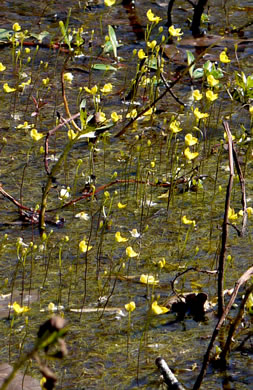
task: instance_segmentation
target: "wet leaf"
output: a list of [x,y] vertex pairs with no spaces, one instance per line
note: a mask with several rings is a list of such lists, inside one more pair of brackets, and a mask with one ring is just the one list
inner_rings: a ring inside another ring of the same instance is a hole
[[112,65],[104,64],[93,64],[92,67],[92,69],[104,71],[117,71],[117,68],[113,67]]

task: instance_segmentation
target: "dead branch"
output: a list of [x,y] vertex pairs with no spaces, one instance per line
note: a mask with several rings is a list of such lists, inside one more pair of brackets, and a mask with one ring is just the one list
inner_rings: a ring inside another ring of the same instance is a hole
[[185,389],[179,382],[176,377],[170,369],[166,362],[162,357],[158,357],[155,362],[163,377],[165,383],[166,383],[168,390],[185,390]]
[[239,289],[253,274],[253,267],[251,267],[241,276],[235,284],[234,290],[229,302],[225,309],[214,330],[209,344],[206,352],[204,356],[202,367],[199,375],[193,387],[193,390],[198,390],[200,387],[206,371],[210,358],[210,354],[214,344],[216,338],[218,334],[220,329],[224,322],[235,300],[238,293]]

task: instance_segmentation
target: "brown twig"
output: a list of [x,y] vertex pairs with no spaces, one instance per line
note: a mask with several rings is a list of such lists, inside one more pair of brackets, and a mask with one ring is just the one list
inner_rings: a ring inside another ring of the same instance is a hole
[[[253,284],[251,284],[251,285],[246,291],[244,295],[244,297],[241,303],[238,313],[236,317],[230,326],[228,336],[224,347],[220,355],[220,361],[222,366],[226,366],[226,359],[230,349],[233,336],[237,328],[240,324],[244,314],[245,306],[249,296],[253,290]],[[244,278],[243,279],[240,283],[244,283],[250,278],[253,273],[253,267],[250,268],[250,269],[246,271],[240,279]]]
[[214,344],[214,342],[219,332],[219,331],[225,320],[235,300],[240,287],[250,278],[253,273],[253,267],[251,267],[239,278],[235,285],[233,293],[228,304],[225,309],[214,330],[209,344],[206,353],[205,353],[203,362],[201,370],[199,375],[193,387],[193,390],[198,390],[200,387],[206,371],[210,358],[210,354]]
[[162,357],[158,357],[155,362],[163,377],[165,384],[166,382],[167,388],[169,390],[185,390],[185,389],[180,383],[177,379],[176,377],[170,369],[166,362]]

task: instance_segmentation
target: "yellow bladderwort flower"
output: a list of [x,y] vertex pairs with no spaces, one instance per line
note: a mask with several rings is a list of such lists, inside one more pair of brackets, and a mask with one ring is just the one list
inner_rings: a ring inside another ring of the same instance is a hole
[[129,240],[126,238],[122,237],[120,232],[119,231],[115,233],[115,237],[116,241],[120,243],[121,242],[126,242]]
[[22,306],[24,307],[20,306],[17,302],[14,302],[12,306],[13,309],[16,314],[21,314],[26,312],[30,310],[30,308],[26,306]]
[[153,275],[143,274],[140,277],[140,282],[144,284],[147,284],[156,285],[160,282],[159,281],[158,279],[157,281]]
[[110,83],[108,83],[104,85],[104,87],[100,89],[101,92],[105,94],[110,93],[112,90],[112,84]]
[[180,127],[180,122],[176,120],[172,121],[170,124],[170,126],[169,126],[173,133],[177,133],[181,131],[183,129],[181,128]]
[[4,92],[9,93],[17,91],[16,90],[16,89],[9,86],[8,83],[4,83],[3,88]]
[[152,106],[150,109],[146,111],[143,115],[146,116],[152,115],[154,111],[153,107]]
[[109,7],[113,6],[116,2],[116,0],[104,0],[104,4],[108,7]]
[[69,72],[68,73],[64,73],[64,76],[63,77],[65,82],[69,83],[70,84],[72,83],[73,79],[73,74]]
[[147,42],[147,46],[153,50],[154,50],[155,46],[157,45],[157,41],[155,40],[151,41],[153,42]]
[[132,247],[131,248],[130,246],[126,248],[126,255],[131,258],[136,257],[139,255],[139,254],[134,251]]
[[158,268],[162,268],[161,269],[165,267],[166,263],[165,257],[164,259],[163,257],[161,261],[160,259],[157,263],[157,265],[160,267]]
[[125,304],[125,307],[126,311],[131,312],[135,310],[136,309],[136,305],[134,301],[129,302],[131,303]]
[[33,127],[35,125],[31,124],[30,124],[26,121],[25,120],[24,124],[21,124],[17,126],[17,129],[23,129],[27,130]]
[[175,28],[173,25],[169,27],[169,32],[171,36],[179,38],[178,39],[179,41],[180,37],[184,34],[181,32],[181,28]]
[[152,22],[156,23],[156,24],[160,22],[162,19],[159,17],[154,15],[151,9],[150,8],[147,12],[147,14],[146,14],[149,21]]
[[208,84],[212,87],[214,87],[218,85],[219,84],[219,80],[215,79],[213,75],[208,75],[207,80]]
[[106,121],[106,116],[104,112],[100,111],[96,113],[96,120],[98,123],[102,123]]
[[238,215],[239,214],[235,213],[234,209],[233,209],[229,207],[228,214],[228,219],[233,222],[234,221],[238,219]]
[[138,51],[138,55],[139,59],[143,59],[148,57],[147,56],[144,51],[145,50],[141,49]]
[[32,129],[30,132],[30,135],[33,140],[37,142],[38,141],[44,137],[44,134],[43,133],[39,133],[36,129]]
[[77,132],[76,134],[73,129],[69,129],[67,135],[68,133],[68,137],[70,140],[74,140],[77,136]]
[[17,21],[16,23],[14,23],[12,27],[13,31],[17,32],[21,30],[21,27]]
[[168,308],[164,307],[158,305],[157,301],[154,301],[152,304],[152,310],[153,314],[158,315],[160,315],[168,312],[169,310]]
[[188,133],[185,137],[185,142],[187,146],[192,146],[196,144],[197,142],[198,144],[198,139],[195,137],[191,135],[193,134]]
[[253,315],[253,293],[250,293],[245,306],[248,311],[250,315]]
[[98,90],[98,88],[96,84],[95,86],[90,89],[88,87],[84,87],[85,91],[90,94],[92,95],[96,95],[96,94]]
[[119,201],[117,205],[119,209],[121,209],[126,208],[127,204],[123,204],[120,202]]
[[184,151],[184,154],[187,159],[191,161],[192,160],[196,158],[199,154],[198,152],[191,152],[188,146]]
[[181,220],[183,224],[190,225],[191,225],[195,226],[196,224],[195,220],[191,220],[189,219],[185,216],[183,216]]
[[249,112],[252,117],[253,117],[253,105],[249,107]]
[[4,71],[6,68],[7,67],[3,65],[1,61],[0,64],[0,72]]
[[115,123],[123,118],[122,117],[121,115],[118,115],[115,111],[111,113],[111,118],[114,123]]
[[194,113],[195,117],[199,120],[202,119],[209,117],[209,114],[208,113],[204,113],[200,112],[198,106],[196,109],[195,107]]
[[206,97],[209,101],[213,102],[214,101],[218,98],[218,94],[216,94],[211,90],[207,90],[206,93]]
[[220,55],[220,61],[223,63],[230,63],[231,61],[228,57],[225,50],[221,52]]
[[81,253],[85,253],[91,250],[92,248],[92,246],[88,246],[86,242],[86,240],[82,240],[79,244],[79,249]]
[[194,100],[198,101],[202,99],[203,95],[204,94],[200,93],[201,92],[197,89],[198,90],[194,90],[192,94],[194,99]]
[[138,110],[135,109],[131,110],[128,114],[127,112],[126,118],[128,118],[135,119],[137,116],[137,111]]
[[[228,137],[226,132],[225,131],[223,135],[225,140],[228,141]],[[236,137],[232,135],[232,142],[235,138]]]

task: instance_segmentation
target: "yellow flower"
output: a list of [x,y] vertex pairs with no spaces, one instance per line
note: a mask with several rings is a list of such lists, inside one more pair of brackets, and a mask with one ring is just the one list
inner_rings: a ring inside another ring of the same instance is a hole
[[146,14],[149,21],[152,22],[157,23],[155,24],[159,23],[159,21],[163,20],[159,17],[154,15],[151,9],[150,8],[147,12],[147,14]]
[[194,90],[192,95],[193,95],[194,100],[198,101],[202,99],[203,96],[198,89],[196,90]]
[[253,315],[253,293],[250,293],[245,306],[249,313],[249,314]]
[[152,106],[150,109],[146,111],[143,115],[146,116],[152,115],[152,114],[154,110]]
[[159,268],[161,268],[161,269],[165,267],[166,263],[165,257],[164,259],[163,257],[161,261],[160,259],[157,264],[158,264]]
[[96,118],[97,122],[101,123],[106,121],[106,116],[104,112],[99,111],[99,112],[96,113]]
[[132,247],[131,248],[130,246],[126,248],[126,255],[131,258],[136,257],[139,255],[139,254],[134,251]]
[[181,220],[183,224],[190,225],[192,224],[194,227],[196,224],[195,220],[191,220],[189,219],[185,216],[183,216]]
[[154,301],[152,304],[152,312],[156,315],[158,315],[166,313],[170,310],[168,308],[164,307],[158,305],[157,301]]
[[15,88],[11,88],[8,84],[9,83],[4,83],[3,88],[4,92],[9,93],[17,91],[16,90]]
[[117,114],[115,111],[111,113],[111,117],[112,121],[116,123],[118,121],[122,119],[122,116]]
[[219,84],[219,80],[215,79],[213,75],[209,75],[207,78],[207,80],[208,84],[212,87],[217,86]]
[[138,238],[140,237],[140,233],[136,230],[138,229],[132,229],[130,232],[131,235],[133,236],[131,237]]
[[104,0],[104,4],[109,7],[113,6],[116,2],[116,0]]
[[6,68],[7,67],[3,65],[1,61],[0,64],[0,72],[4,71]]
[[48,305],[48,310],[51,312],[57,311],[57,306],[52,302],[51,301]]
[[135,302],[133,301],[129,302],[131,303],[125,304],[125,307],[126,311],[131,312],[135,310],[136,308]]
[[147,42],[147,46],[153,50],[154,50],[155,46],[156,46],[157,42],[158,41],[154,40],[151,42]]
[[138,55],[139,59],[143,59],[147,57],[143,49],[141,49],[138,51]]
[[112,90],[112,84],[110,83],[106,83],[108,84],[105,84],[103,88],[100,89],[102,93],[106,94],[111,92]]
[[[225,131],[223,135],[225,140],[228,141],[228,137],[226,132]],[[236,137],[232,135],[232,142],[235,138]]]
[[188,133],[185,137],[185,142],[187,146],[192,146],[196,144],[197,142],[198,144],[198,140],[197,138],[192,136],[192,134]]
[[63,75],[64,81],[66,81],[66,82],[71,84],[73,80],[73,74],[69,72],[68,73],[64,73],[64,77]]
[[21,314],[26,312],[30,310],[29,307],[25,306],[21,307],[17,302],[14,302],[12,306],[15,313],[17,314]]
[[140,282],[144,284],[150,284],[157,285],[159,282],[159,280],[156,280],[154,277],[154,276],[146,274],[142,274],[140,278]]
[[181,32],[181,28],[174,28],[173,24],[172,26],[169,27],[169,32],[171,36],[175,37],[179,37],[184,34]]
[[121,234],[119,231],[115,233],[115,238],[117,242],[124,242],[128,241],[128,239],[121,236]]
[[196,109],[195,107],[194,113],[195,117],[199,120],[202,119],[209,117],[209,114],[208,113],[204,113],[200,112],[198,106]]
[[218,94],[216,94],[211,90],[207,90],[206,93],[206,98],[212,102],[216,100],[218,98]]
[[29,125],[27,121],[25,121],[24,124],[21,124],[17,126],[17,129],[29,129],[33,127],[33,124]]
[[185,157],[189,160],[192,160],[196,158],[199,154],[198,152],[191,152],[188,146],[184,151],[184,152]]
[[68,133],[68,137],[70,140],[74,140],[77,136],[77,132],[76,134],[73,129],[69,129],[67,135]]
[[253,105],[249,107],[249,111],[251,116],[253,117]]
[[38,141],[44,137],[44,134],[42,133],[37,133],[39,132],[35,129],[33,129],[30,131],[30,135],[33,140],[37,142]]
[[230,221],[234,221],[238,219],[238,215],[239,214],[235,213],[234,209],[233,209],[229,207],[228,214],[228,218]]
[[95,85],[93,88],[89,89],[88,87],[84,87],[85,91],[90,94],[93,95],[95,95],[97,92],[98,91],[98,87]]
[[135,119],[137,116],[137,111],[138,110],[134,109],[132,111],[131,109],[131,113],[130,111],[126,116],[126,118],[128,118]]
[[253,208],[252,207],[248,207],[247,210],[248,217],[249,215],[250,217],[253,213]]
[[183,129],[181,128],[180,127],[180,122],[176,120],[172,121],[170,124],[170,126],[169,126],[173,133],[177,133],[181,131]]
[[220,61],[223,63],[228,63],[232,61],[228,58],[228,57],[225,50],[221,52],[220,55]]
[[91,250],[92,248],[92,246],[88,246],[85,240],[82,240],[79,244],[79,249],[81,253],[85,253]]
[[21,25],[20,27],[19,23],[15,22],[17,23],[14,23],[12,27],[13,31],[17,32],[21,30]]
[[128,204],[123,204],[120,202],[119,201],[117,205],[119,209],[122,209],[126,207],[127,205]]

